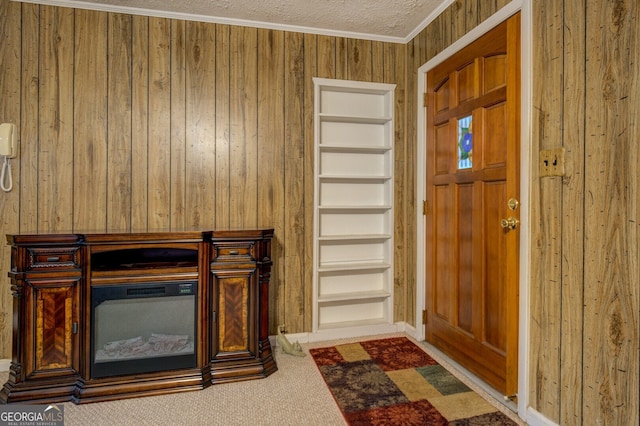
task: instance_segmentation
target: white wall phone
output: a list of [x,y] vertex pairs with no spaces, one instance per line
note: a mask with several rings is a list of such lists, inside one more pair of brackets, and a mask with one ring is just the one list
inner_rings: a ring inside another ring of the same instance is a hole
[[4,192],[8,192],[12,190],[13,185],[11,173],[11,167],[9,163],[9,158],[14,158],[17,154],[16,128],[15,124],[9,123],[2,123],[0,126],[0,156],[5,157],[0,176],[0,186]]

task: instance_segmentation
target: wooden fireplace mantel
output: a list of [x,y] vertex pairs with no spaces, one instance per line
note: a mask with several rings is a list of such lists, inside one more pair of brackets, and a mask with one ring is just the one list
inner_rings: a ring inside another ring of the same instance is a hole
[[[265,377],[277,370],[268,338],[268,314],[272,229],[255,230],[136,233],[10,235],[6,238],[11,246],[11,269],[9,275],[13,297],[13,335],[12,360],[8,380],[0,391],[0,402],[8,403],[72,401],[78,403],[102,401],[207,388],[212,384]],[[90,369],[91,315],[91,293],[93,286],[108,285],[116,281],[139,282],[160,282],[174,280],[180,277],[197,280],[196,337],[196,364],[193,368],[102,378],[92,378]],[[149,250],[160,249],[185,249],[198,254],[184,262],[160,261],[156,259],[149,264],[128,263],[121,266],[111,255],[129,249]]]

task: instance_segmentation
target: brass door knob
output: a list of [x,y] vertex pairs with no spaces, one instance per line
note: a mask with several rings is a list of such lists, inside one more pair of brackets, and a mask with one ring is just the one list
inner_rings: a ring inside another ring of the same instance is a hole
[[500,222],[501,227],[504,229],[508,230],[512,230],[517,228],[519,224],[519,220],[514,217],[510,217],[506,219],[502,219]]

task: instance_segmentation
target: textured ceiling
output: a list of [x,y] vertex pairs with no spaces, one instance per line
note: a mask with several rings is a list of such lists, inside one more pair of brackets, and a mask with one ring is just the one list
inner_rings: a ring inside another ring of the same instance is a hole
[[386,41],[406,41],[424,27],[429,18],[454,0],[173,0],[92,0],[88,1],[74,0],[23,0],[23,1],[72,7],[114,11],[155,16],[162,16],[252,26],[266,28],[274,28],[322,34],[347,36]]

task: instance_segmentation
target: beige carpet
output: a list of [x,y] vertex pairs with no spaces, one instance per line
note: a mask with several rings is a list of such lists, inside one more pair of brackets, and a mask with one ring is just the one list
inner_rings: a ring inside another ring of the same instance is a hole
[[[215,385],[200,391],[79,405],[64,403],[65,426],[138,425],[230,425],[346,425],[344,419],[309,353],[306,357],[294,357],[282,353],[278,348],[274,348],[278,371],[267,378],[236,383]],[[302,345],[305,350],[366,339],[345,339]],[[499,409],[518,422],[514,413],[490,400]],[[405,336],[420,344],[403,333],[374,336],[378,338],[396,336]],[[0,383],[6,382],[9,373],[0,371]]]

